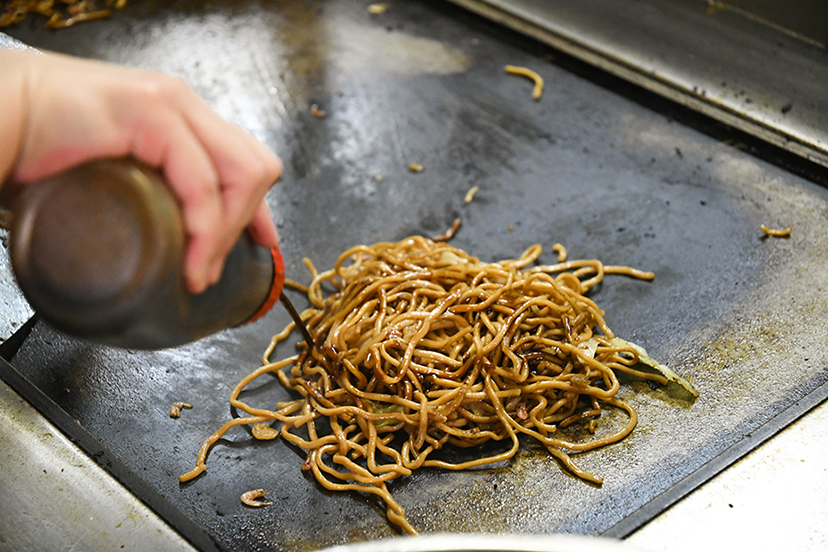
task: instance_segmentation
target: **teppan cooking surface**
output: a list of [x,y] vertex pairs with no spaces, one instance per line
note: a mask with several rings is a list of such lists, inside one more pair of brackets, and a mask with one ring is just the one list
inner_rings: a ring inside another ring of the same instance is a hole
[[[696,385],[702,396],[691,405],[636,381],[624,386],[621,393],[639,412],[639,428],[622,443],[575,457],[581,468],[605,477],[603,487],[590,486],[570,475],[537,447],[528,446],[510,463],[462,473],[423,470],[390,486],[414,526],[424,532],[450,531],[606,533],[636,515],[718,462],[781,414],[823,397],[826,382],[828,262],[823,236],[828,204],[827,191],[715,138],[684,126],[638,101],[597,84],[557,54],[438,2],[392,2],[384,14],[370,14],[362,2],[334,0],[323,2],[132,2],[113,18],[55,32],[41,30],[42,21],[28,20],[9,33],[33,46],[163,70],[182,76],[216,109],[269,144],[286,161],[283,179],[267,196],[280,230],[288,277],[307,281],[302,256],[326,268],[350,245],[442,233],[458,215],[464,222],[453,243],[486,260],[513,258],[534,242],[546,245],[542,260],[553,260],[552,243],[563,242],[573,258],[593,258],[655,271],[651,284],[612,276],[592,293],[616,334],[636,342]],[[352,493],[329,493],[299,470],[304,455],[281,441],[259,442],[237,427],[212,450],[205,475],[181,486],[176,477],[192,468],[200,443],[232,415],[226,400],[234,384],[257,366],[271,335],[287,323],[287,314],[278,307],[263,320],[178,349],[151,353],[111,350],[68,339],[39,324],[12,362],[23,378],[46,395],[76,430],[97,440],[128,485],[201,547],[228,550],[303,550],[394,535],[379,501]],[[504,74],[504,64],[530,66],[547,80],[542,99],[533,102],[528,80]],[[289,397],[274,379],[255,386],[247,398],[267,406]],[[241,505],[241,493],[263,487],[273,505],[256,510]],[[764,239],[759,224],[794,227],[789,239]],[[178,419],[168,417],[169,405],[180,400],[195,405]],[[468,205],[463,198],[473,185],[480,189]],[[326,112],[324,119],[310,113],[313,103]],[[423,164],[424,172],[409,172],[411,162]]]

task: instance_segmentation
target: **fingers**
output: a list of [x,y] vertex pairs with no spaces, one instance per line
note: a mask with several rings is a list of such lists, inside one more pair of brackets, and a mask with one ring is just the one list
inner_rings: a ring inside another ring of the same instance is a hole
[[[206,246],[204,251],[208,283],[215,283],[220,277],[225,258],[236,242],[244,228],[248,227],[255,242],[266,247],[271,247],[279,243],[276,231],[263,197],[280,175],[282,166],[278,157],[247,133],[217,116],[199,99],[195,98],[182,107],[189,126],[210,158],[218,178],[222,211],[220,236]],[[185,273],[191,270],[198,275],[201,261],[198,236],[194,236],[191,245],[195,250],[185,263]]]
[[211,160],[199,143],[188,134],[171,145],[160,165],[170,186],[180,201],[184,226],[188,237],[183,267],[184,282],[192,293],[198,293],[217,282],[221,274],[221,265],[215,266],[226,255],[225,242],[232,237],[225,237],[227,233],[226,210],[223,204],[219,178]]
[[31,58],[29,103],[31,107],[14,175],[22,181],[36,180],[92,159],[130,155],[162,170],[180,203],[188,239],[183,266],[185,283],[190,291],[198,293],[220,278],[225,258],[246,226],[258,244],[269,247],[276,244],[278,239],[264,201],[264,195],[281,174],[282,166],[277,156],[243,130],[219,117],[181,80],[161,74],[61,56],[46,55]]
[[279,245],[279,238],[267,204],[263,201],[260,207],[257,211],[251,223],[247,228],[254,242],[263,247],[271,248]]
[[128,113],[131,139],[130,153],[136,158],[162,170],[170,187],[180,202],[187,241],[183,264],[184,282],[190,292],[199,293],[220,279],[221,269],[216,265],[221,255],[218,251],[223,247],[226,223],[226,210],[223,204],[219,174],[209,154],[175,105],[178,95],[187,95],[189,91],[182,88],[180,82],[159,78],[157,82],[149,84],[139,100],[147,103],[148,116],[132,118],[133,113]]

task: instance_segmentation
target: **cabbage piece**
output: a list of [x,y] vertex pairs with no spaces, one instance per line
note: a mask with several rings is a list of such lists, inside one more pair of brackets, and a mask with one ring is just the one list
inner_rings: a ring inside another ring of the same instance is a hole
[[[695,398],[699,397],[699,393],[688,380],[680,376],[664,365],[651,358],[643,347],[636,344],[616,337],[605,339],[611,346],[619,348],[630,348],[637,352],[639,361],[635,368],[642,371],[654,371],[663,376],[670,382],[676,384],[689,393]],[[586,354],[593,357],[599,344],[597,339],[593,337],[581,344]],[[642,369],[642,365],[647,368]]]

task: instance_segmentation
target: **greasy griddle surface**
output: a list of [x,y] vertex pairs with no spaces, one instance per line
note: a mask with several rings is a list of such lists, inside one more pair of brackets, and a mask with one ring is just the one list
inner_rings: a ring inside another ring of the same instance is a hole
[[[307,281],[304,255],[321,267],[331,266],[339,252],[355,244],[442,233],[458,215],[464,223],[453,244],[487,261],[514,257],[534,242],[546,245],[542,261],[553,261],[552,243],[563,242],[573,258],[597,257],[610,264],[629,264],[658,274],[652,283],[610,277],[592,293],[617,335],[637,342],[695,384],[702,396],[691,406],[639,382],[624,386],[621,393],[639,412],[639,428],[624,442],[575,458],[581,467],[606,478],[603,487],[590,486],[569,475],[537,447],[528,446],[510,463],[462,473],[424,470],[390,486],[414,526],[423,531],[604,532],[744,438],[826,380],[826,251],[822,239],[828,196],[824,190],[567,71],[550,56],[453,9],[426,2],[393,3],[385,14],[371,16],[361,3],[335,0],[324,2],[234,2],[207,9],[202,2],[132,3],[118,17],[52,34],[32,21],[9,33],[34,46],[164,70],[182,76],[220,112],[266,141],[285,161],[284,179],[267,196],[281,233],[288,276]],[[272,334],[288,321],[278,306],[263,320],[183,348],[153,353],[110,350],[67,339],[39,324],[14,361],[16,368],[117,456],[140,482],[198,525],[224,550],[313,549],[327,545],[393,535],[380,501],[364,496],[326,492],[299,470],[303,454],[281,441],[255,442],[245,429],[235,429],[212,450],[204,476],[180,486],[176,477],[192,468],[200,442],[232,415],[226,400],[236,381],[255,368]],[[531,83],[503,72],[505,63],[532,67],[547,79],[542,100],[531,101]],[[275,380],[264,378],[246,397],[268,407],[289,397]],[[262,486],[274,505],[256,510],[242,506],[239,495]],[[762,225],[794,228],[791,239],[762,239]],[[169,405],[180,400],[195,405],[176,420],[168,418]],[[328,113],[322,120],[309,114],[314,102]],[[462,200],[472,185],[481,188],[469,205]],[[422,163],[423,173],[408,172],[410,162]]]

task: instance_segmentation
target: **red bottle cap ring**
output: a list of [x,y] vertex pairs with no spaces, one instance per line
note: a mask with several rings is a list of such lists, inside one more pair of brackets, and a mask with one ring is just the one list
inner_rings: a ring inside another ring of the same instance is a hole
[[272,286],[269,295],[261,306],[245,323],[250,323],[255,321],[264,316],[273,306],[277,302],[281,295],[285,278],[285,271],[283,259],[280,251],[278,247],[272,247],[271,254],[273,259],[274,269]]

